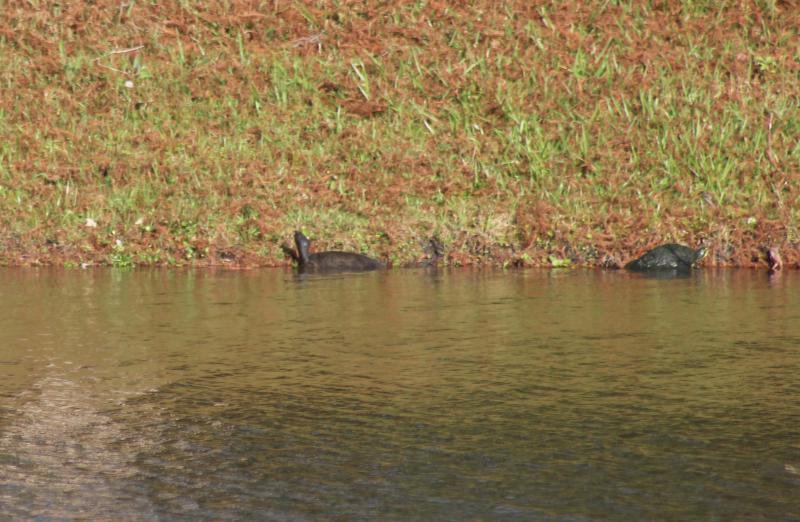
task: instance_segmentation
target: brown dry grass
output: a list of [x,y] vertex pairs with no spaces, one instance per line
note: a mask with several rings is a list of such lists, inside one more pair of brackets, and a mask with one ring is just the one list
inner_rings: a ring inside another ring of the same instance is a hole
[[360,250],[402,265],[422,257],[421,243],[434,234],[446,242],[450,264],[597,265],[623,261],[660,242],[706,243],[712,248],[711,265],[765,266],[765,246],[779,247],[786,266],[797,266],[799,171],[800,10],[795,2],[464,2],[227,2],[204,6],[178,2],[163,5],[99,0],[91,3],[0,2],[0,39],[0,264],[285,264],[280,247],[294,228],[304,228],[321,246]]

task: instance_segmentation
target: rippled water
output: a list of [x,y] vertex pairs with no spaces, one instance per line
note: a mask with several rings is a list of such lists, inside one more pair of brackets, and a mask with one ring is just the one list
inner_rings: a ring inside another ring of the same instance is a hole
[[800,276],[791,272],[770,281],[763,272],[702,270],[687,279],[659,280],[618,272],[573,271],[449,272],[406,271],[330,276],[301,276],[282,270],[231,272],[6,270],[0,279],[0,518],[50,520],[698,520],[800,520]]

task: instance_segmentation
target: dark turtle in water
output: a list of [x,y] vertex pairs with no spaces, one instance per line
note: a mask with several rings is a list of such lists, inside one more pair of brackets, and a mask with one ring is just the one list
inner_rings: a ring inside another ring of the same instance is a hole
[[298,265],[301,270],[314,271],[365,271],[379,269],[385,267],[382,263],[372,258],[358,253],[335,251],[328,251],[310,254],[309,251],[310,242],[302,232],[296,230],[294,237],[297,250],[297,257]]
[[779,271],[783,268],[783,264],[778,248],[776,247],[771,247],[767,249],[766,255],[770,273],[774,273]]
[[698,263],[706,254],[706,248],[702,247],[696,250],[689,247],[677,244],[666,244],[657,247],[647,252],[639,258],[628,263],[624,266],[627,270],[640,271],[663,270],[688,271]]

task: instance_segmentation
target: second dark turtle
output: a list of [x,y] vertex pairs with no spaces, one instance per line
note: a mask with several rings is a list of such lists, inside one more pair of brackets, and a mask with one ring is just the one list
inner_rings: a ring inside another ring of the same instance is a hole
[[690,270],[705,256],[706,252],[705,246],[695,249],[682,245],[676,244],[666,244],[657,247],[647,252],[637,259],[630,262],[625,265],[626,270],[639,271],[662,270],[664,269],[673,270]]

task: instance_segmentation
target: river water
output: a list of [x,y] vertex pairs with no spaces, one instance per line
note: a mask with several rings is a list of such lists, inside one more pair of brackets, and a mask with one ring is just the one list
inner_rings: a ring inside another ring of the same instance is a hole
[[662,280],[616,271],[399,271],[307,277],[279,269],[243,271],[115,270],[64,271],[3,269],[0,280],[0,520],[557,520],[800,520],[800,274],[789,272],[770,280],[763,272],[698,270],[689,278]]

